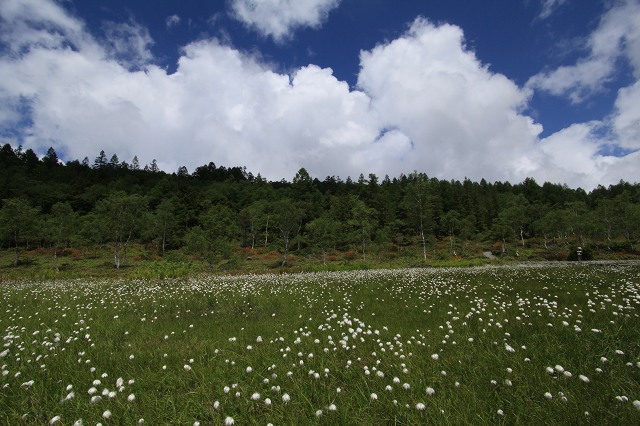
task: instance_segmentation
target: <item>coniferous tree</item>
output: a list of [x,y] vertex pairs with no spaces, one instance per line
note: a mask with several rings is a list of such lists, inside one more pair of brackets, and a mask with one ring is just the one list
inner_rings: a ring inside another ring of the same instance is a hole
[[104,150],[101,150],[98,156],[98,157],[95,158],[93,166],[94,169],[100,169],[106,167],[108,163],[107,162],[106,154],[105,154]]

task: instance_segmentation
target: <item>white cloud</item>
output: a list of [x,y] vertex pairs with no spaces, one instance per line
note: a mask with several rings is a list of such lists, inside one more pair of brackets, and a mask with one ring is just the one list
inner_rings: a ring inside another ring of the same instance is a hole
[[557,96],[568,95],[570,100],[574,103],[579,103],[603,90],[608,82],[610,82],[618,68],[615,63],[622,57],[629,59],[636,69],[636,78],[640,69],[640,3],[636,0],[619,1],[602,18],[598,27],[588,38],[585,48],[588,52],[587,56],[580,59],[576,64],[563,66],[553,70],[540,73],[532,77],[526,85],[530,88],[547,92]]
[[564,4],[568,0],[541,0],[542,5],[541,6],[541,11],[537,18],[541,19],[546,19],[552,15],[558,8]]
[[618,92],[618,96],[616,100],[616,109],[612,119],[613,128],[618,138],[617,142],[620,147],[631,150],[640,150],[640,81],[636,81],[633,85],[622,89]]
[[147,28],[140,25],[132,19],[125,23],[107,22],[103,25],[106,38],[106,48],[108,55],[129,69],[138,69],[142,68],[154,58],[149,48],[154,44]]
[[[563,167],[574,172],[577,185],[580,181],[593,182],[587,187],[602,183],[614,183],[621,179],[636,181],[640,180],[639,152],[628,154],[622,157],[606,156],[601,154],[604,148],[619,148],[630,151],[640,150],[640,83],[640,9],[640,3],[636,0],[617,1],[602,17],[598,26],[588,38],[588,56],[579,59],[575,65],[564,66],[546,73],[535,75],[527,85],[535,90],[545,91],[558,96],[568,96],[571,102],[578,103],[604,89],[607,82],[617,76],[619,61],[626,60],[630,64],[635,80],[630,86],[619,89],[614,110],[600,121],[587,123],[577,123],[545,139],[540,144],[548,162],[543,167],[548,170],[558,171]],[[567,173],[554,173],[554,179],[572,180]]]
[[231,5],[233,16],[265,37],[272,37],[274,41],[281,42],[289,38],[294,30],[305,27],[317,28],[325,21],[330,11],[337,7],[341,0],[232,0]]
[[[531,91],[490,70],[464,46],[463,30],[453,25],[436,25],[419,18],[403,36],[362,53],[357,90],[333,76],[331,69],[308,65],[290,74],[276,73],[270,66],[213,38],[186,45],[173,75],[152,64],[149,33],[130,22],[112,32],[109,44],[91,37],[80,22],[66,14],[55,2],[29,0],[32,7],[43,5],[50,10],[40,18],[46,25],[32,19],[39,12],[24,8],[17,14],[0,2],[3,23],[9,19],[21,31],[2,33],[2,37],[28,47],[0,55],[0,126],[6,130],[16,125],[27,104],[32,125],[23,131],[24,145],[43,153],[50,145],[72,158],[94,157],[101,149],[128,162],[136,154],[144,164],[156,158],[162,169],[173,171],[185,164],[190,171],[210,161],[223,166],[243,166],[270,179],[291,178],[303,165],[313,176],[373,174],[395,176],[417,170],[445,179],[461,178],[519,181],[530,175],[540,182],[551,180],[587,188],[616,182],[621,178],[640,181],[637,153],[620,158],[601,156],[601,144],[619,143],[615,137],[602,141],[599,130],[606,122],[578,124],[540,141],[541,127],[523,113]],[[634,85],[619,93],[616,130],[633,148],[638,112],[634,102],[638,90]],[[116,54],[123,51],[138,59],[136,68]],[[67,35],[79,41],[70,50],[65,43]]]
[[603,142],[597,135],[603,124],[598,121],[594,122],[575,124],[544,139],[540,143],[540,148],[544,155],[544,161],[543,166],[552,181],[563,182],[570,181],[591,187],[599,182],[603,182],[608,170],[619,161],[616,157],[600,155],[599,151]]
[[179,16],[175,14],[174,15],[168,16],[165,21],[165,22],[167,29],[169,29],[176,26],[180,24],[181,20],[180,16]]
[[372,97],[372,108],[382,125],[402,131],[413,143],[412,151],[401,164],[396,164],[394,172],[418,169],[439,177],[505,179],[519,179],[534,171],[527,158],[541,130],[531,119],[517,112],[527,103],[527,93],[502,75],[492,73],[478,61],[473,53],[465,49],[461,28],[450,25],[437,26],[418,18],[404,36],[361,54],[361,70],[358,81],[359,87]]
[[[40,46],[48,48],[56,48],[64,44],[70,44],[76,48],[87,48],[87,39],[82,22],[69,15],[54,2],[38,0],[3,0],[0,4],[0,16],[3,24],[0,28],[0,34],[2,41],[14,54],[22,51],[32,46]],[[42,31],[32,31],[34,22],[40,27]]]

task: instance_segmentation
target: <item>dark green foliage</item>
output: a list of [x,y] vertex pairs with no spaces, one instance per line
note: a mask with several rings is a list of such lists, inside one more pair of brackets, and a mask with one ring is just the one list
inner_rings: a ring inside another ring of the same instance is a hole
[[17,260],[21,250],[38,247],[55,251],[73,247],[89,253],[98,250],[113,250],[117,267],[120,247],[124,262],[128,244],[135,243],[145,246],[149,256],[162,256],[174,250],[185,250],[210,264],[231,259],[240,248],[270,252],[279,251],[284,266],[290,255],[322,258],[326,263],[329,252],[343,252],[346,259],[367,258],[369,253],[404,257],[413,252],[415,266],[428,261],[481,257],[478,246],[497,255],[532,258],[532,250],[537,250],[537,258],[570,258],[574,246],[590,247],[596,259],[602,253],[637,254],[640,231],[640,185],[622,182],[607,188],[600,186],[589,193],[558,184],[546,182],[541,185],[530,178],[521,183],[438,180],[418,171],[392,178],[363,173],[355,180],[330,176],[321,181],[313,177],[302,167],[290,181],[269,182],[241,167],[217,166],[212,162],[196,168],[191,175],[184,166],[171,175],[160,171],[155,160],[142,169],[136,156],[130,164],[101,150],[91,165],[89,159],[63,162],[51,147],[40,161],[34,151],[6,144],[0,148],[0,198],[4,217],[0,247],[15,249]]

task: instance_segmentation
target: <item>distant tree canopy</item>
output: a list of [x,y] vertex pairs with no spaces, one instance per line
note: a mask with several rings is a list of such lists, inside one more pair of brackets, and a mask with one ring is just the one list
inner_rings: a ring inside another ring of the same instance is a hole
[[132,158],[130,165],[113,153],[110,157],[102,150],[91,163],[88,158],[63,163],[52,147],[41,159],[31,150],[5,144],[0,150],[0,245],[15,251],[15,264],[19,263],[21,250],[31,247],[52,248],[56,257],[59,250],[72,245],[110,245],[116,268],[126,264],[128,245],[133,242],[148,244],[162,256],[169,250],[182,249],[214,265],[241,247],[262,247],[280,251],[285,265],[291,252],[301,250],[321,252],[325,263],[330,250],[349,250],[366,259],[371,246],[400,249],[411,243],[420,248],[421,257],[426,260],[435,239],[447,239],[452,256],[465,255],[466,241],[487,241],[498,252],[518,253],[533,238],[546,248],[566,247],[570,244],[609,246],[625,244],[635,251],[640,234],[640,184],[623,182],[607,187],[600,186],[590,192],[547,181],[541,185],[530,177],[519,183],[435,179],[421,172],[380,179],[374,174],[360,175],[356,181],[328,175],[322,182],[301,168],[290,181],[269,182],[241,167],[223,167],[212,162],[196,168],[191,175],[183,165],[172,175],[159,170],[156,159],[142,168],[137,157]]

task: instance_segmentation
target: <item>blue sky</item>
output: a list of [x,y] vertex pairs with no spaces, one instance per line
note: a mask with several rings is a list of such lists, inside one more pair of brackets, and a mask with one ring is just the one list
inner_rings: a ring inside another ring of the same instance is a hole
[[190,171],[210,161],[227,166],[241,165],[270,179],[290,178],[303,166],[316,178],[374,173],[393,176],[417,170],[442,179],[482,179],[518,182],[527,177],[591,189],[597,185],[640,180],[640,2],[636,0],[503,0],[499,1],[449,0],[350,0],[102,1],[4,0],[0,5],[0,137],[2,143],[21,144],[42,153],[52,145],[64,159],[94,158],[101,149],[128,162],[136,154],[144,164],[155,158],[162,168],[170,172],[185,164]]

